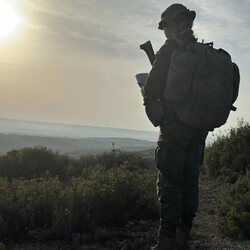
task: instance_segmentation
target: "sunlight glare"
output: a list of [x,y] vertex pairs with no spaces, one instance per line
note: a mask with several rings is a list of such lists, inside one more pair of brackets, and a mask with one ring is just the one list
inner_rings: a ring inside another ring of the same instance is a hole
[[21,18],[18,15],[14,8],[8,3],[5,2],[7,1],[2,1],[0,0],[0,39],[5,37],[14,32],[20,23],[21,22]]

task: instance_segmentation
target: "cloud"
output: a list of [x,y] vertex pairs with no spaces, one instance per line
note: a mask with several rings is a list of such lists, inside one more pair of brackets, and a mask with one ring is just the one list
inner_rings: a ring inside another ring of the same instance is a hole
[[250,5],[249,0],[237,1],[224,1],[226,0],[218,1],[212,0],[208,1],[204,1],[192,0],[193,3],[197,9],[197,21],[198,23],[197,28],[199,33],[206,39],[211,39],[215,41],[217,40],[219,43],[230,48],[237,46],[239,49],[244,50],[249,47],[250,31],[249,29],[250,19],[249,13],[250,9]]
[[[76,0],[72,1],[64,0],[38,0],[34,1],[26,0],[20,0],[26,7],[26,11],[30,17],[31,21],[30,27],[39,31],[45,35],[49,36],[50,42],[54,40],[56,44],[69,48],[77,50],[85,49],[94,51],[105,56],[116,56],[136,58],[136,51],[138,51],[138,44],[152,37],[158,48],[164,40],[161,33],[156,29],[160,13],[174,1],[134,0],[121,1],[117,0]],[[182,2],[197,12],[197,19],[195,23],[195,31],[198,37],[203,38],[208,41],[212,40],[229,48],[234,48],[236,43],[239,49],[244,49],[249,47],[248,43],[250,36],[250,31],[248,27],[250,22],[249,9],[250,11],[250,5],[248,0],[244,0],[240,2],[224,0],[220,1],[210,0],[202,1],[194,0],[188,1],[186,0]]]
[[53,42],[67,49],[76,50],[89,50],[93,52],[101,53],[107,56],[133,56],[135,51],[135,40],[131,34],[138,34],[139,27],[143,25],[148,26],[152,24],[152,18],[145,18],[153,14],[152,5],[149,9],[146,3],[154,3],[150,0],[144,1],[133,1],[129,4],[122,1],[95,1],[69,1],[34,1],[22,0],[26,7],[26,12],[29,18],[26,26],[40,34],[43,40],[49,40],[50,45]]

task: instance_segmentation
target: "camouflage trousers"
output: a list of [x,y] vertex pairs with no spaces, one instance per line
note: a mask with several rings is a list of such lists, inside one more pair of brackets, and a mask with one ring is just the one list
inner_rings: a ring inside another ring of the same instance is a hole
[[168,229],[169,225],[175,228],[177,224],[181,222],[191,227],[193,218],[195,217],[198,207],[198,185],[199,169],[203,162],[204,150],[207,133],[203,132],[204,133],[198,133],[188,137],[180,136],[169,136],[167,140],[162,141],[158,141],[158,145],[155,152],[156,166],[158,168],[157,191],[158,198],[160,202],[160,228],[164,228]]

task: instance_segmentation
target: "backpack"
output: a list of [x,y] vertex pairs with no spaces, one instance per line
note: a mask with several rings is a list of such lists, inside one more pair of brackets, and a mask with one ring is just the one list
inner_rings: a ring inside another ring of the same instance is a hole
[[197,129],[212,130],[225,124],[231,110],[237,110],[232,106],[238,95],[239,85],[239,70],[236,64],[231,61],[231,56],[224,49],[213,49],[213,43],[203,44],[205,43],[191,43],[185,44],[181,41],[175,41],[181,49],[173,51],[166,84],[164,91],[164,97],[167,103],[171,103],[179,119],[188,126]]

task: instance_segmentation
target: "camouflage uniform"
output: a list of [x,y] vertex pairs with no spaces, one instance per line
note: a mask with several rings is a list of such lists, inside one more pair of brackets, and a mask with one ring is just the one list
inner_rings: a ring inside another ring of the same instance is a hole
[[[165,116],[160,125],[160,133],[155,153],[156,161],[156,165],[158,169],[157,192],[160,203],[160,228],[165,229],[170,236],[175,235],[176,225],[180,222],[191,228],[193,218],[197,212],[198,204],[198,182],[199,170],[202,163],[204,151],[205,141],[208,132],[191,128],[186,126],[177,117],[171,103],[167,103],[162,96],[166,82],[172,51],[180,49],[174,40],[167,40],[166,42],[157,53],[155,61],[149,75],[144,89],[145,93],[144,105],[150,105],[150,100],[160,99],[165,108]],[[189,40],[183,42],[196,42],[195,38],[191,35]]]

